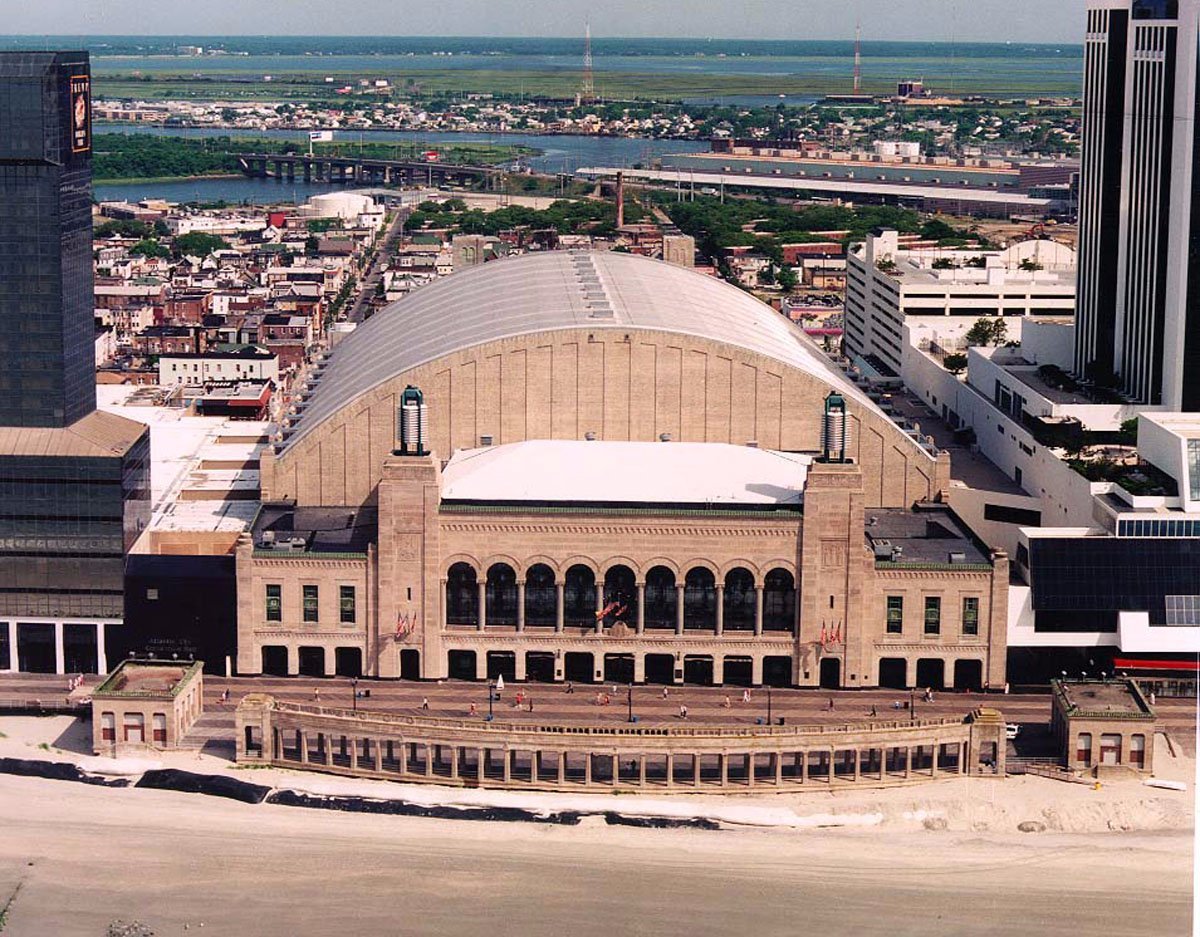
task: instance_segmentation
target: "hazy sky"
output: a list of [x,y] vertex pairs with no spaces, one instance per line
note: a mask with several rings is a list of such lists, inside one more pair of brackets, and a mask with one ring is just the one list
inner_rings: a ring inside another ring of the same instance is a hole
[[262,35],[316,35],[567,36],[580,34],[589,11],[594,36],[704,37],[805,39],[845,38],[852,35],[856,16],[861,16],[865,39],[1082,42],[1084,0],[646,0],[305,0],[85,0],[0,0],[5,12],[0,32],[25,34]]

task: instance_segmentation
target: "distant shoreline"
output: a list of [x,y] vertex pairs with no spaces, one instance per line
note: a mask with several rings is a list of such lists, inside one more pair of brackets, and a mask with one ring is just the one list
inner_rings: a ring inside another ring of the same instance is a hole
[[210,174],[174,176],[114,178],[97,178],[92,180],[93,186],[110,186],[134,184],[149,184],[176,183],[198,181],[238,179],[242,177],[242,173],[216,173]]

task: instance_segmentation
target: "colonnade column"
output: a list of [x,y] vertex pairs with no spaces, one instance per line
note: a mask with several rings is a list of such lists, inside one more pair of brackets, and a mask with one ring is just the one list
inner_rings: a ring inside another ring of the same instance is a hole
[[674,757],[673,753],[668,752],[666,756],[666,783],[668,787],[672,787],[674,784]]
[[383,749],[383,741],[379,739],[374,739],[374,770],[378,773],[382,773]]
[[676,634],[681,636],[684,632],[685,610],[684,604],[685,586],[681,584],[677,584],[676,588],[677,596],[676,621]]
[[[645,582],[636,582],[637,596],[636,634],[640,635],[644,634],[645,628]],[[15,648],[15,639],[13,645]]]
[[55,672],[59,674],[65,673],[64,625],[62,621],[56,621],[53,626],[54,632]]
[[940,744],[936,738],[933,743],[931,773],[931,777],[936,777],[939,772],[938,760],[940,748]]
[[517,583],[517,632],[523,632],[525,627],[525,582],[522,580]]
[[[10,653],[10,669],[17,672],[20,668],[18,653],[18,624],[16,620],[12,620],[7,623]],[[639,591],[639,604],[640,602],[640,589]]]
[[359,752],[358,745],[360,740],[356,738],[348,739],[349,743],[349,757],[351,770],[357,770],[359,766]]
[[459,778],[459,748],[457,744],[452,746],[451,751],[450,778],[456,780]]
[[484,631],[486,627],[486,581],[481,579],[478,583],[478,631]]
[[298,743],[301,764],[305,764],[309,762],[309,754],[307,733],[302,729],[298,731]]
[[904,777],[907,779],[911,777],[912,761],[912,746],[904,748],[906,761],[905,762],[905,768]]
[[856,782],[860,781],[861,769],[862,751],[858,749],[853,750],[854,762],[853,780]]
[[595,587],[595,594],[596,616],[594,630],[597,634],[602,633],[603,623],[603,619],[600,613],[602,612],[605,606],[604,600],[603,587],[602,583],[598,582]]
[[723,634],[724,622],[724,584],[720,582],[715,584],[716,602],[716,615],[715,634],[719,636]]
[[557,782],[561,787],[565,782],[566,754],[565,750],[558,753],[557,766]]
[[562,633],[564,629],[565,612],[564,605],[564,583],[556,582],[556,623],[555,627],[557,633]]
[[764,586],[761,584],[755,584],[755,615],[754,634],[760,637],[763,633],[764,603]]
[[[104,622],[98,622],[96,627],[97,667],[99,674],[106,674],[108,671],[107,659],[105,646],[106,632],[106,626]],[[15,644],[15,640],[9,644],[11,649],[10,655],[15,655],[16,651]],[[15,629],[15,622],[13,626]]]

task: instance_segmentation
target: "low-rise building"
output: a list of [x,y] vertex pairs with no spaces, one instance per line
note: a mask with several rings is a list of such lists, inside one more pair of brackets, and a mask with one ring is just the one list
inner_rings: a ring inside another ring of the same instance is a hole
[[1060,745],[1067,769],[1074,771],[1088,771],[1098,778],[1134,773],[1141,775],[1152,775],[1156,717],[1153,709],[1136,680],[1107,680],[1054,680],[1051,685],[1052,695],[1051,731]]
[[203,711],[203,662],[182,663],[177,661],[127,659],[122,662],[92,694],[93,716],[93,753],[112,755],[148,749],[165,750],[176,748]]
[[180,384],[198,386],[216,381],[253,380],[279,382],[278,358],[260,345],[218,346],[201,353],[162,353],[158,361],[159,383],[165,386]]

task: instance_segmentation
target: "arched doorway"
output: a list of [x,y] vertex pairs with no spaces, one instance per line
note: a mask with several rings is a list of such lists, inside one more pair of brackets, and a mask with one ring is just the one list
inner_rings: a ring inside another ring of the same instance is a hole
[[723,631],[754,631],[756,598],[754,573],[747,569],[738,567],[728,571],[724,579],[723,602]]
[[446,592],[446,616],[448,624],[458,624],[477,625],[479,620],[479,597],[476,571],[469,563],[459,562],[452,565],[447,573]]
[[477,679],[476,662],[476,652],[472,650],[450,650],[448,654],[448,671],[450,679],[473,680]]
[[402,679],[417,680],[421,679],[420,660],[420,651],[416,649],[403,649],[400,653],[400,665],[401,671],[400,675]]
[[882,658],[879,663],[879,686],[884,688],[897,689],[907,689],[907,660],[903,658]]
[[526,573],[525,599],[525,626],[554,626],[557,622],[557,593],[554,571],[546,564],[533,564]]
[[337,676],[346,677],[362,677],[362,649],[355,647],[337,647],[335,651],[335,672]]
[[836,657],[823,657],[820,662],[820,688],[825,689],[837,689],[841,687],[841,660]]
[[716,602],[715,579],[711,571],[703,567],[694,567],[685,574],[684,603],[684,629],[716,630]]
[[916,688],[926,688],[934,690],[943,690],[945,683],[945,662],[941,659],[919,659],[917,663]]
[[982,661],[975,659],[963,659],[957,661],[954,666],[954,689],[978,691],[983,689],[983,666]]
[[669,685],[675,683],[675,671],[676,661],[674,655],[668,654],[647,654],[644,661],[645,673],[645,682],[649,684],[664,684]]
[[261,651],[262,664],[261,668],[264,675],[279,676],[288,676],[288,652],[286,646],[262,646]]
[[488,568],[485,591],[486,609],[486,621],[488,625],[513,625],[517,623],[518,600],[517,577],[511,566],[505,563],[496,563]]
[[615,565],[606,571],[604,581],[604,624],[612,624],[618,621],[635,622],[637,613],[637,599],[636,578],[633,570],[624,565]]
[[299,673],[303,676],[325,676],[325,650],[321,647],[300,647],[298,653]]
[[763,625],[764,631],[781,632],[792,632],[794,628],[796,600],[795,583],[792,573],[784,569],[772,569],[764,576]]
[[577,564],[568,569],[565,576],[564,595],[564,622],[570,625],[594,625],[596,620],[596,583],[594,571],[585,565]]
[[578,683],[593,683],[595,679],[594,658],[591,653],[577,652],[569,652],[564,655],[564,678],[568,681]]
[[649,570],[646,576],[645,595],[645,628],[650,629],[675,629],[677,617],[677,594],[675,574],[668,567],[656,566]]

